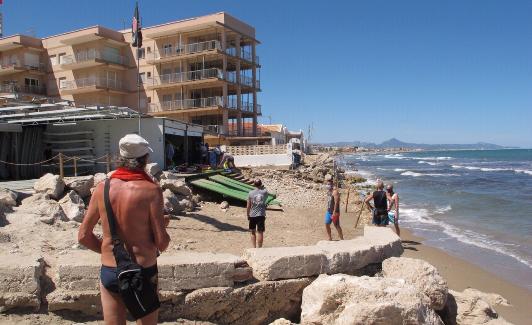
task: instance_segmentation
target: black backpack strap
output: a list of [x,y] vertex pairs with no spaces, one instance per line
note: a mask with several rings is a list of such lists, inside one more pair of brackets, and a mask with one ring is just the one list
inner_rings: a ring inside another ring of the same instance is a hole
[[113,244],[115,245],[119,243],[121,243],[120,237],[118,236],[116,224],[116,220],[115,215],[112,208],[109,196],[110,184],[110,179],[106,179],[104,189],[104,200],[107,217]]

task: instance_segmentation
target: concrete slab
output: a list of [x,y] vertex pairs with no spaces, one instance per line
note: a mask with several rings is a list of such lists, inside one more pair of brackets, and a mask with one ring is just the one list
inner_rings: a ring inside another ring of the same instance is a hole
[[40,280],[44,271],[44,264],[41,256],[35,255],[26,256],[20,255],[0,255],[0,260],[2,263],[0,266],[0,311],[4,311],[16,307],[39,307],[41,290]]

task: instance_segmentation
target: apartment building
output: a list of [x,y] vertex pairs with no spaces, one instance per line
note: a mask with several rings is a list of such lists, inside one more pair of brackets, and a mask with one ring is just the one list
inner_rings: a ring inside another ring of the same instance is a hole
[[[48,37],[41,39],[20,35],[0,39],[0,95],[13,94],[28,96],[43,95],[53,98],[73,101],[77,105],[103,105],[126,106],[154,116],[161,116],[201,125],[206,129],[206,141],[212,144],[258,144],[269,140],[257,135],[257,117],[262,114],[257,95],[260,90],[260,66],[256,50],[258,44],[253,27],[221,11],[215,14],[143,28],[144,42],[137,58],[137,48],[131,47],[131,29],[117,31],[100,26],[95,26]],[[136,94],[140,88],[140,99]]]

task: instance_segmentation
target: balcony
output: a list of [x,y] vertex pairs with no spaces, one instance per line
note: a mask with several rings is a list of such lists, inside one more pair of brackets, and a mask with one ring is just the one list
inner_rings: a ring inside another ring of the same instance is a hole
[[176,111],[190,109],[213,108],[218,108],[223,106],[223,99],[220,95],[219,96],[213,97],[194,99],[187,99],[183,100],[167,101],[156,104],[154,103],[149,105],[148,111],[149,113],[166,112]]
[[121,80],[104,78],[92,77],[84,78],[72,80],[64,81],[60,81],[60,90],[62,94],[77,94],[88,93],[98,91],[104,91],[119,92],[123,93],[127,92],[123,85]]
[[188,44],[178,47],[164,48],[147,55],[147,63],[153,64],[157,63],[168,62],[173,60],[177,58],[181,58],[184,56],[198,54],[198,53],[205,54],[205,52],[217,51],[221,50],[221,43],[217,40],[208,41]]
[[185,83],[189,82],[193,82],[209,80],[215,79],[216,80],[223,80],[223,73],[221,69],[211,68],[212,69],[207,69],[184,72],[179,73],[167,74],[161,75],[157,77],[147,78],[143,83],[147,88],[148,90],[155,89],[166,88]]
[[30,71],[33,72],[37,72],[41,74],[44,74],[46,70],[45,65],[41,63],[31,64],[27,64],[26,65],[24,61],[20,62],[16,62],[4,64],[0,64],[0,76],[8,75],[20,72],[26,72]]
[[203,126],[204,132],[205,134],[218,135],[225,135],[224,129],[222,125],[205,125]]
[[123,69],[127,68],[128,63],[128,59],[124,56],[109,52],[96,50],[97,49],[92,49],[87,51],[79,52],[73,55],[67,55],[61,58],[61,67],[64,69],[71,69],[71,70],[98,66],[108,64]]
[[260,80],[255,80],[255,85],[253,84],[253,80],[252,78],[247,76],[241,75],[240,80],[241,85],[243,86],[250,87],[258,89],[260,89]]
[[247,127],[242,128],[240,135],[235,127],[232,127],[227,134],[228,136],[237,137],[254,137],[253,128]]
[[245,50],[241,48],[240,55],[240,56],[237,55],[237,51],[235,47],[230,47],[232,48],[227,48],[225,52],[226,54],[234,57],[242,59],[251,63],[258,65],[256,66],[260,66],[260,63],[259,56],[256,55],[253,61],[253,56],[251,52],[247,50]]
[[43,86],[21,85],[23,86],[17,85],[13,85],[10,84],[6,85],[0,85],[0,93],[18,93],[27,94],[46,95],[46,88]]

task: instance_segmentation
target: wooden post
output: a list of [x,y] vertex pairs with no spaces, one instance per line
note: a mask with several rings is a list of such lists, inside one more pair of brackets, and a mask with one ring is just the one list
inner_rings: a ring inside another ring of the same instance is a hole
[[365,203],[366,202],[362,201],[358,216],[356,221],[355,228],[357,228],[361,214],[363,210]]
[[61,170],[59,170],[61,178],[65,177],[64,176],[63,159],[63,154],[61,153],[59,153],[59,169]]
[[77,173],[77,157],[74,157],[73,160],[74,176],[78,176]]
[[111,157],[109,153],[108,153],[106,158],[106,162],[107,172],[108,174],[111,170]]
[[348,206],[350,194],[351,187],[349,185],[348,187],[348,191],[346,199],[345,208],[345,212],[346,214],[348,210]]

